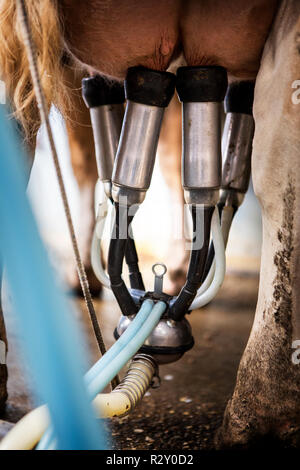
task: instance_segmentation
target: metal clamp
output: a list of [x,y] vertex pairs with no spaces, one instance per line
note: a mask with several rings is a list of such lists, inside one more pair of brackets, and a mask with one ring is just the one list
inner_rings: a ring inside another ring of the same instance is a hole
[[[167,271],[167,268],[165,264],[161,263],[155,263],[152,267],[152,271],[155,276],[154,281],[154,293],[157,294],[162,294],[163,290],[163,278]],[[156,268],[159,267],[163,268],[163,272],[161,273],[158,272]]]

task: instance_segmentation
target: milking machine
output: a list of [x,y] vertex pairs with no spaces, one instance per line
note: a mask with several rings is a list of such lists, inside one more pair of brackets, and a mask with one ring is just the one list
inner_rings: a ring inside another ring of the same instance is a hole
[[[18,166],[19,149],[12,144],[13,136],[7,131],[0,114],[0,131],[7,153],[2,159],[2,202],[9,193],[12,205],[2,204],[0,213],[7,229],[2,234],[11,286],[16,284],[15,300],[33,366],[47,405],[37,408],[20,420],[0,443],[0,449],[52,449],[56,448],[87,449],[99,447],[99,433],[88,401],[93,402],[93,409],[101,417],[121,416],[134,409],[149,387],[158,382],[158,365],[176,361],[195,344],[186,314],[205,305],[214,298],[225,277],[225,249],[231,223],[248,187],[254,122],[252,116],[253,82],[230,84],[225,100],[226,118],[221,151],[221,105],[227,89],[227,74],[224,68],[217,66],[180,67],[176,75],[140,67],[129,68],[124,87],[97,76],[83,80],[83,96],[91,114],[99,178],[97,186],[102,190],[102,199],[97,209],[92,248],[92,264],[100,282],[111,289],[123,314],[115,330],[116,343],[106,352],[91,298],[87,279],[80,255],[48,115],[48,111],[37,64],[37,59],[25,2],[17,0],[24,42],[41,120],[45,126],[56,171],[82,289],[102,357],[85,374],[82,381],[81,360],[77,350],[79,342],[71,343],[77,332],[66,336],[67,315],[61,315],[67,308],[51,280],[31,213],[26,204]],[[131,225],[150,185],[163,114],[176,90],[183,107],[183,136],[182,179],[185,200],[189,208],[193,225],[192,247],[186,280],[178,296],[167,295],[163,289],[163,278],[168,268],[159,262],[153,266],[154,289],[146,291],[139,266]],[[109,249],[106,273],[101,260],[101,240],[109,207],[114,210],[114,224]],[[131,360],[122,381],[107,395],[103,390]],[[129,267],[130,289],[121,277],[124,257]],[[19,223],[25,237],[16,237],[15,220]],[[32,261],[34,265],[28,276],[23,276]],[[40,287],[35,296],[30,293],[36,286]],[[37,333],[31,338],[32,330]]]
[[[234,82],[228,88],[224,103],[224,108],[226,115],[222,139],[222,157],[223,161],[222,174],[222,181],[219,201],[217,206],[221,220],[222,230],[225,247],[226,248],[230,229],[233,218],[242,202],[249,185],[251,169],[251,162],[252,144],[254,132],[254,121],[252,113],[254,94],[254,87],[255,83],[252,81],[244,81],[242,82]],[[215,252],[213,242],[210,246],[205,269],[205,277],[209,278],[209,271],[214,263],[214,258]]]
[[[226,117],[221,151],[221,109],[227,88],[227,72],[222,66],[205,67],[180,67],[176,76],[167,72],[159,72],[140,67],[129,68],[125,83],[126,108],[121,131],[118,123],[104,118],[104,111],[98,107],[108,106],[112,114],[116,102],[113,95],[116,85],[112,86],[100,78],[95,77],[83,80],[83,96],[90,109],[100,178],[107,185],[105,191],[115,208],[115,222],[108,255],[108,276],[104,271],[101,261],[100,246],[106,213],[101,219],[101,226],[97,233],[99,243],[92,246],[92,262],[99,279],[105,279],[105,285],[111,288],[123,314],[114,332],[116,340],[122,336],[135,317],[137,311],[146,299],[164,302],[166,309],[159,323],[146,340],[139,351],[154,358],[159,365],[176,361],[194,345],[190,324],[185,317],[192,310],[208,303],[216,294],[223,281],[225,273],[225,248],[232,219],[243,198],[249,184],[251,150],[254,126],[252,117],[253,83],[245,82],[229,86],[225,100]],[[163,277],[167,269],[162,263],[153,265],[154,289],[146,292],[138,267],[137,258],[130,225],[150,185],[163,113],[174,93],[175,86],[182,105],[183,145],[182,168],[182,179],[185,201],[189,207],[193,223],[193,241],[186,281],[178,296],[172,297],[163,292]],[[128,264],[128,252],[132,252],[134,246],[135,272],[138,272],[139,282],[132,282],[128,289],[121,275],[124,256]],[[112,135],[114,144],[109,147],[103,143]],[[101,103],[97,97],[102,95],[106,89],[106,96]],[[106,135],[100,145],[98,137]],[[110,170],[104,175],[103,167]]]
[[[204,305],[214,298],[223,281],[225,273],[225,248],[232,219],[241,202],[249,184],[251,151],[254,128],[252,115],[253,83],[247,82],[227,86],[227,74],[224,68],[215,66],[207,67],[179,67],[176,76],[167,72],[159,72],[140,67],[129,68],[125,83],[125,98],[123,87],[97,76],[83,80],[83,98],[90,109],[95,145],[99,180],[97,184],[102,188],[102,198],[96,212],[96,221],[91,253],[95,274],[104,285],[112,290],[121,310],[122,314],[114,333],[116,342],[86,374],[84,378],[89,397],[101,417],[121,416],[134,409],[148,388],[159,382],[158,365],[175,362],[194,345],[191,327],[186,317],[191,311]],[[146,291],[140,271],[131,226],[132,221],[150,186],[159,135],[164,112],[174,94],[175,86],[182,105],[183,142],[182,179],[185,201],[189,208],[193,224],[192,248],[186,280],[178,296],[170,296],[163,291],[163,278],[168,268],[160,262],[151,267],[155,278],[153,290]],[[31,448],[39,442],[38,449],[55,448],[55,436],[49,427],[49,417],[44,406],[36,409],[21,420],[2,442],[0,448]],[[106,273],[101,260],[101,240],[109,206],[115,214],[109,249]],[[121,383],[109,394],[100,393],[131,359],[131,363]],[[124,258],[129,266],[130,289],[121,277]],[[221,148],[221,107],[225,96],[226,117]],[[34,433],[25,434],[28,428],[34,429]]]
[[99,180],[103,183],[104,190],[108,198],[111,198],[111,178],[115,156],[117,150],[124,114],[124,108],[125,98],[123,85],[116,82],[111,82],[98,75],[97,76],[86,78],[82,80],[82,93],[86,106],[89,108],[93,132],[97,167]]
[[[82,84],[83,97],[86,104],[89,107],[93,132],[98,175],[98,181],[97,186],[102,185],[104,190],[104,194],[102,194],[102,200],[96,210],[96,222],[92,242],[91,257],[92,265],[96,275],[102,284],[109,288],[110,282],[102,266],[101,261],[98,255],[107,212],[107,200],[113,203],[111,192],[111,179],[114,161],[118,145],[124,113],[124,106],[125,98],[123,85],[116,82],[108,82],[105,78],[98,76],[83,79]],[[130,282],[132,287],[144,290],[144,286],[141,274],[139,271],[137,254],[134,241],[132,238],[127,241],[125,256],[129,271]]]
[[[171,73],[154,71],[141,67],[130,68],[125,81],[126,109],[116,157],[112,168],[113,155],[104,144],[96,149],[100,179],[104,181],[102,167],[108,169],[107,159],[110,163],[110,174],[105,173],[105,183],[111,191],[108,196],[112,196],[115,206],[115,221],[114,236],[111,240],[108,258],[108,269],[109,279],[103,272],[99,250],[106,212],[98,224],[98,243],[92,243],[92,262],[99,279],[104,279],[107,287],[111,287],[123,314],[115,331],[115,339],[119,338],[131,323],[139,306],[148,298],[166,303],[167,309],[159,324],[147,339],[141,350],[155,358],[160,364],[172,362],[180,358],[184,352],[191,348],[194,342],[189,323],[185,317],[201,283],[206,261],[210,234],[210,226],[215,204],[217,203],[221,181],[220,116],[220,104],[224,98],[227,86],[227,73],[222,67],[204,68],[181,68],[177,74],[177,90],[181,99],[184,103],[184,174],[183,181],[186,201],[190,206],[195,234],[195,243],[199,243],[199,219],[204,218],[204,238],[198,249],[193,249],[186,283],[178,297],[174,298],[163,293],[163,276],[166,270],[164,266],[154,266],[155,282],[153,291],[145,292],[142,283],[131,283],[131,289],[127,289],[122,277],[123,260],[133,239],[128,236],[128,228],[150,185],[163,113],[173,95],[175,88],[175,76]],[[116,148],[119,128],[113,120],[108,121],[94,118],[103,114],[102,106],[111,106],[111,113],[116,102],[113,96],[113,87],[109,89],[110,85],[102,79],[94,77],[83,80],[83,96],[90,109],[95,142],[99,142],[99,135],[114,135],[114,145],[109,148]],[[203,137],[207,137],[207,130],[213,130],[205,140],[197,139],[199,131]],[[106,87],[106,99],[98,100]],[[203,145],[200,149],[199,142]]]
[[[220,128],[220,103],[224,98],[227,85],[227,75],[224,69],[216,67],[212,69],[203,70],[197,75],[198,68],[183,68],[178,70],[176,85],[178,94],[183,103],[184,128],[183,183],[186,201],[190,207],[193,222],[194,240],[186,282],[178,297],[174,298],[163,293],[162,279],[164,272],[159,274],[154,266],[155,282],[154,292],[130,292],[137,306],[144,298],[150,297],[155,300],[161,300],[167,303],[167,309],[159,324],[144,344],[142,350],[153,356],[161,364],[169,363],[179,359],[183,354],[193,346],[194,342],[189,322],[185,317],[201,283],[206,259],[210,234],[210,225],[220,186],[221,166],[221,151],[218,147]],[[205,127],[207,123],[203,113],[204,108],[208,108],[212,113],[210,124],[215,128],[216,134],[211,137],[210,147],[201,157],[201,151],[196,158],[197,143],[192,141],[191,137],[196,137],[199,131],[205,135]],[[122,310],[123,315],[115,332],[115,338],[121,335],[132,319],[132,310],[128,316],[128,312]],[[211,78],[215,84],[215,90],[206,90]],[[156,130],[149,138],[158,140],[158,134]],[[147,171],[147,188],[150,183],[151,172]],[[120,177],[116,183],[128,186]],[[128,136],[127,145],[127,155],[130,150],[130,141]],[[118,176],[118,150],[115,172]],[[146,81],[149,71],[142,70]],[[190,88],[185,87],[186,73]],[[150,167],[152,171],[154,159],[153,154]],[[206,77],[202,72],[210,73],[210,77]],[[204,222],[200,229],[199,219]],[[135,86],[134,80],[131,79],[130,84]],[[149,106],[150,102],[144,102],[144,106]],[[122,150],[122,139],[118,148]],[[162,110],[156,110],[157,114],[161,114]],[[198,165],[193,172],[191,167]],[[124,122],[123,131],[127,128]],[[125,90],[128,85],[125,80]],[[127,156],[123,149],[123,156]],[[132,75],[136,70],[131,70]],[[135,125],[133,120],[130,125]]]
[[233,83],[228,89],[225,99],[225,106],[226,118],[224,128],[222,143],[222,152],[224,161],[222,175],[222,188],[220,200],[224,206],[231,205],[236,208],[242,203],[244,196],[248,188],[251,170],[251,161],[252,143],[254,132],[254,121],[252,113],[254,94],[254,82],[248,81]]

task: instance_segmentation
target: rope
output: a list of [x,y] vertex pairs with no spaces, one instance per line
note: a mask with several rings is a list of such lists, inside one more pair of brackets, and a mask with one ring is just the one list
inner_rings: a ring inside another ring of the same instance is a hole
[[[100,327],[96,315],[90,291],[87,277],[83,263],[80,254],[67,196],[60,165],[49,120],[49,114],[39,75],[34,44],[32,38],[27,12],[24,0],[16,0],[19,15],[20,15],[24,44],[26,49],[32,80],[41,119],[41,122],[45,124],[47,137],[49,141],[52,156],[58,181],[59,187],[72,244],[79,278],[85,302],[91,321],[100,352],[104,356],[106,349]],[[112,389],[116,385],[112,381]]]

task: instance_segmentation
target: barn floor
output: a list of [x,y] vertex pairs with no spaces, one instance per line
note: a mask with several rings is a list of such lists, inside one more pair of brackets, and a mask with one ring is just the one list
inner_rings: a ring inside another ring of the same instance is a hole
[[[257,296],[258,280],[256,275],[232,273],[227,275],[222,288],[214,302],[200,311],[193,312],[189,318],[192,326],[195,345],[180,361],[160,368],[161,387],[150,391],[132,415],[120,419],[114,418],[107,426],[111,427],[112,437],[111,448],[118,449],[188,450],[205,449],[212,449],[215,431],[221,423],[223,412],[234,386],[237,367],[251,329]],[[12,425],[16,421],[31,408],[30,393],[26,392],[25,380],[16,354],[17,342],[11,321],[8,314],[7,323],[10,348],[8,359],[9,373],[9,398],[5,414],[0,417],[0,436],[5,434]],[[104,337],[108,346],[113,342],[112,333],[119,315],[118,309],[109,294],[105,294],[104,300],[95,302],[100,322],[103,326]],[[79,319],[90,345],[90,361],[97,360],[97,350],[83,304],[79,302],[83,313]]]

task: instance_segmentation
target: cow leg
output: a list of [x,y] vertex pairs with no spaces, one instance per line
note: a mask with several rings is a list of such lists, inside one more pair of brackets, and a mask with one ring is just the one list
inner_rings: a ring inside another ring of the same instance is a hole
[[[7,381],[8,375],[6,362],[7,348],[7,341],[6,332],[3,314],[1,302],[0,300],[0,413],[1,413],[5,404],[7,397]],[[0,298],[1,296],[2,272],[2,266],[0,262]]]
[[[7,387],[8,373],[6,361],[8,346],[5,324],[2,306],[2,288],[3,270],[3,266],[0,258],[0,414],[3,410],[7,399]],[[33,164],[36,142],[35,136],[29,141],[27,141],[26,150],[27,150],[29,167],[28,178],[29,179],[31,169]]]
[[[91,125],[89,111],[86,107],[81,96],[81,82],[82,74],[66,67],[65,75],[65,79],[73,90],[72,95],[72,108],[69,114],[66,124],[71,157],[71,161],[75,177],[77,181],[80,193],[80,223],[78,240],[83,261],[86,269],[92,295],[98,295],[101,290],[101,285],[95,276],[91,266],[90,255],[90,251],[94,221],[94,195],[95,185],[98,177],[95,156],[93,135]],[[76,293],[81,294],[81,288],[77,277],[74,271],[74,277],[71,281],[73,288]]]
[[271,32],[266,43],[256,84],[254,108],[255,130],[252,166],[254,188],[261,205],[263,222],[263,241],[259,293],[255,318],[250,337],[239,366],[234,394],[227,405],[222,427],[216,440],[226,446],[250,444],[260,436],[268,435],[292,445],[300,445],[300,365],[291,359],[295,350],[291,348],[293,341],[300,340],[300,196],[300,101],[295,88],[300,77],[300,3],[296,0],[283,0]]
[[181,131],[181,105],[175,95],[165,112],[159,143],[158,152],[160,159],[160,166],[171,196],[171,204],[172,222],[173,226],[172,233],[173,238],[170,243],[169,252],[167,256],[168,262],[168,269],[169,283],[166,283],[165,288],[168,293],[176,296],[185,282],[190,252],[185,250],[184,227],[184,200],[181,179],[181,148],[182,144]]

